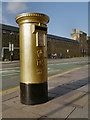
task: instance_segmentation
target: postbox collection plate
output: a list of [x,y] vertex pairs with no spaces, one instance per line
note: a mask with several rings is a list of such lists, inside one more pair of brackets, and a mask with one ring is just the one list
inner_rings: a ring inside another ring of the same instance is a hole
[[44,33],[38,32],[36,34],[36,46],[45,46],[45,38],[44,35],[45,37]]

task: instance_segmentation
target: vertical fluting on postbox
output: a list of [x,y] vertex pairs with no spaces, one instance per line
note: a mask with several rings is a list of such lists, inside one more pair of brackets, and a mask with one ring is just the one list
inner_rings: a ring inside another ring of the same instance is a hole
[[25,13],[18,15],[15,19],[18,24],[19,24],[19,32],[20,50],[20,97],[21,103],[26,104],[37,104],[45,102],[48,100],[47,75],[47,25],[45,25],[49,22],[49,18],[47,15],[39,13]]

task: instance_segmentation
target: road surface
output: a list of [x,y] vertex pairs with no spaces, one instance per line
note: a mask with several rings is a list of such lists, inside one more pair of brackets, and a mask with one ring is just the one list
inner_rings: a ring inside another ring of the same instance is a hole
[[[64,74],[64,73],[74,69],[77,69],[84,66],[88,64],[88,58],[73,58],[69,59],[52,59],[48,60],[48,68],[47,66],[48,72],[48,81],[50,77],[60,74]],[[8,90],[16,87],[19,86],[20,80],[20,66],[19,62],[14,62],[16,63],[12,62],[13,63],[9,62],[11,63],[3,63],[2,65],[2,69],[0,69],[0,73],[2,74],[2,91]]]

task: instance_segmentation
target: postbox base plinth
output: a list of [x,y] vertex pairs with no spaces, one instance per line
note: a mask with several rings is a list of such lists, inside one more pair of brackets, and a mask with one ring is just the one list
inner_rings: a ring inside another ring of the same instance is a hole
[[20,100],[21,98],[21,103],[28,105],[31,105],[40,104],[48,101],[48,93],[47,82],[43,82],[45,83],[33,84],[20,83],[20,98],[21,96]]

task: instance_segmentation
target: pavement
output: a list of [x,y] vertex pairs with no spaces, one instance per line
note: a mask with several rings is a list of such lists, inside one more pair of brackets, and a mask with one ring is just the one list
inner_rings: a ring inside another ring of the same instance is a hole
[[[61,58],[54,59],[50,59],[46,60],[48,61],[48,64],[59,63],[60,63],[60,60],[62,64],[64,60],[66,63],[66,61],[69,62],[73,61],[73,62],[77,59],[79,61],[84,60],[88,61],[86,60],[90,60],[90,58],[86,57],[78,57],[74,58],[67,58],[59,59]],[[11,63],[9,64],[18,63],[21,61],[17,60],[13,60],[15,61],[0,61],[0,64],[8,64]]]
[[2,94],[2,118],[18,118],[16,119],[23,118],[31,118],[31,119],[35,118],[35,120],[44,119],[48,119],[52,118],[53,119],[60,118],[64,120],[68,120],[71,118],[76,118],[81,120],[82,118],[88,119],[89,116],[88,115],[89,110],[88,109],[88,98],[89,94],[88,87],[88,65],[85,65],[82,67],[73,68],[64,72],[60,73],[57,74],[50,77],[48,77],[48,98],[49,98],[48,102],[42,104],[36,105],[27,105],[21,104],[20,99],[20,91],[18,86],[17,89],[12,89],[12,91],[9,91]]
[[13,63],[18,63],[19,61],[20,60],[16,60],[12,61],[0,61],[0,64],[4,64]]

